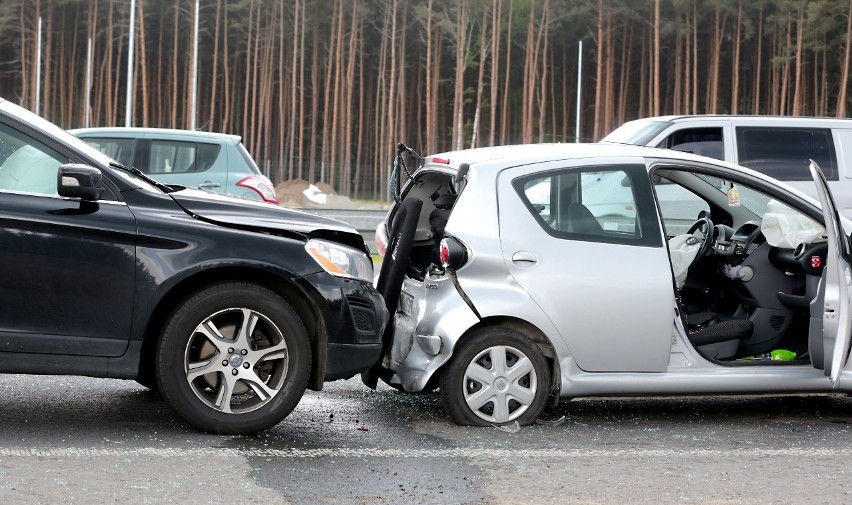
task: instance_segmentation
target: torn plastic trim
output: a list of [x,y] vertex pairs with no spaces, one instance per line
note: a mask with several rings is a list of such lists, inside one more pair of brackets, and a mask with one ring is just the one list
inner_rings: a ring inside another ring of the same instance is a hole
[[455,270],[449,269],[448,272],[453,284],[457,291],[460,296],[466,304],[471,310],[480,322],[483,319],[481,315],[474,305],[472,301],[468,296],[460,285],[458,280],[457,275]]

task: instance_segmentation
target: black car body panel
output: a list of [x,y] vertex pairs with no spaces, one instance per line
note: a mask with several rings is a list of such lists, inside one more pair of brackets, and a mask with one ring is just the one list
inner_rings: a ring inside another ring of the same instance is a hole
[[104,192],[98,202],[0,188],[0,338],[0,373],[75,374],[100,377],[137,378],[145,372],[164,324],[180,302],[206,286],[227,281],[253,283],[268,288],[284,298],[302,318],[312,342],[313,365],[309,387],[320,390],[323,381],[350,376],[371,366],[380,355],[380,336],[389,317],[382,300],[369,281],[330,275],[306,251],[305,242],[312,237],[332,241],[368,254],[362,236],[345,223],[286,209],[192,190],[166,193],[109,165],[109,161],[63,131],[38,118],[28,116],[0,98],[0,124],[54,151],[62,161],[88,165],[102,172]]

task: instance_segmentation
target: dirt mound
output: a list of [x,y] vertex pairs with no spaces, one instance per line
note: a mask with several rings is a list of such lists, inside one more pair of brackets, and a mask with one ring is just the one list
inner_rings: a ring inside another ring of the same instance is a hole
[[321,182],[313,184],[320,190],[327,195],[337,195],[337,192],[329,184],[322,182]]
[[[275,192],[282,206],[300,208],[305,206],[304,196],[304,192],[310,185],[307,181],[300,179],[295,179],[278,183],[275,187]],[[318,189],[327,195],[337,195],[337,192],[329,184],[320,182],[314,184]]]
[[301,207],[303,203],[303,191],[308,188],[309,184],[308,182],[300,179],[283,181],[275,186],[275,192],[281,205],[289,207]]

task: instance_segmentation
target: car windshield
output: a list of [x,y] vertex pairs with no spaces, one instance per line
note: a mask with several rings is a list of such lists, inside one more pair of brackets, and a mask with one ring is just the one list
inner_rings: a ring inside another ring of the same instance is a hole
[[657,120],[634,120],[626,123],[614,130],[602,139],[601,142],[606,143],[611,143],[637,145],[647,145],[649,141],[667,126],[670,122]]
[[[769,201],[773,200],[770,196],[746,186],[734,184],[733,182],[716,177],[704,174],[696,174],[696,176],[721,193],[729,195],[729,204],[742,206],[757,216],[763,216],[768,210]],[[737,198],[735,201],[731,201],[730,196],[736,194]],[[736,193],[731,193],[732,188],[736,188]]]

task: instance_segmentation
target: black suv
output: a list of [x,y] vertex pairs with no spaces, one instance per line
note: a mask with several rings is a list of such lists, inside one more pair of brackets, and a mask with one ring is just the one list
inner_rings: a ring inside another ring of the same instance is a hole
[[251,433],[281,422],[294,408],[307,388],[321,390],[324,381],[350,377],[374,365],[381,351],[380,336],[389,316],[382,299],[372,285],[373,265],[362,237],[347,224],[287,209],[160,184],[138,170],[122,166],[56,126],[7,101],[0,99],[0,358],[0,373],[67,374],[129,379],[158,390],[193,426],[214,433]]

